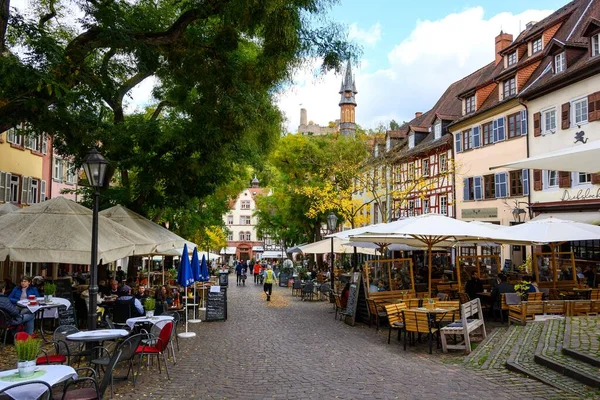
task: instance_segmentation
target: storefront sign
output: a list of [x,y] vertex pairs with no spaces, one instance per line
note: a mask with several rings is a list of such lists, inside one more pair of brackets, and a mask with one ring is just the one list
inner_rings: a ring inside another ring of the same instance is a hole
[[581,189],[574,191],[565,190],[561,198],[561,201],[572,201],[583,200],[596,199],[600,199],[600,188],[596,189],[589,188],[585,189]]
[[480,218],[498,218],[498,208],[477,208],[475,209],[461,209],[461,218],[473,218],[475,219]]

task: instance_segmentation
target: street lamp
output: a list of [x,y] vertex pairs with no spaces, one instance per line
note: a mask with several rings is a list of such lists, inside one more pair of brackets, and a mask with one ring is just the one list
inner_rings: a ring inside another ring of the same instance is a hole
[[[334,238],[335,237],[331,236],[331,249],[330,260],[331,264],[330,267],[331,289],[330,293],[333,294],[335,278],[334,273]],[[329,230],[332,235],[335,230],[337,225],[338,218],[332,211],[327,217],[327,225]],[[334,299],[332,294],[329,299]]]
[[97,259],[98,241],[98,229],[99,189],[104,183],[108,162],[95,148],[88,152],[83,161],[83,167],[87,177],[89,184],[94,190],[92,229],[91,257],[90,272],[89,301],[88,318],[88,329],[92,330],[96,329],[97,300],[98,287],[97,283],[98,273]]

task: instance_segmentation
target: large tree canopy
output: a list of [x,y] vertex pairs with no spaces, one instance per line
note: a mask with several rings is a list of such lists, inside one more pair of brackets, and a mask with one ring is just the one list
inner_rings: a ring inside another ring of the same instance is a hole
[[[346,42],[342,27],[321,20],[333,0],[40,0],[25,10],[8,9],[9,0],[0,2],[0,80],[0,132],[24,122],[35,132],[45,132],[53,136],[56,148],[63,154],[80,159],[91,146],[98,146],[116,169],[117,188],[110,195],[122,204],[147,215],[162,209],[184,207],[215,193],[222,184],[238,177],[248,163],[259,163],[280,134],[282,117],[272,99],[276,91],[288,82],[296,69],[306,60],[322,59],[322,71],[339,68],[343,60],[359,56],[356,49]],[[157,81],[153,91],[155,103],[144,112],[126,113],[125,101],[132,88],[152,77]]]

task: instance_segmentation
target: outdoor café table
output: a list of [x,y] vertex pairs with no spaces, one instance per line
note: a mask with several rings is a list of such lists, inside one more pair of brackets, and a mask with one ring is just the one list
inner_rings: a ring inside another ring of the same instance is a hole
[[446,314],[455,312],[460,309],[456,307],[446,308],[435,308],[419,307],[417,308],[411,308],[406,310],[409,311],[427,313],[431,322],[439,329],[440,327],[440,323],[443,319]]
[[[17,301],[17,306],[28,309],[33,315],[34,313],[36,319],[49,318],[55,318],[58,316],[57,311],[58,307],[65,306],[67,309],[71,307],[71,302],[66,299],[54,296],[51,302],[46,302],[43,297],[38,297],[36,299],[37,305],[30,305],[30,300],[26,299]],[[39,323],[40,329],[40,333],[43,340],[46,341],[43,326],[43,321]]]
[[168,315],[162,315],[158,316],[148,317],[144,316],[126,319],[126,324],[133,329],[136,324],[140,323],[156,325],[158,328],[162,328],[168,321],[173,321],[175,317]]
[[[31,377],[21,378],[18,375],[18,370],[16,369],[0,372],[0,390],[12,385],[29,381],[42,381],[47,383],[52,386],[71,378],[77,378],[77,373],[72,367],[64,365],[44,365],[36,367],[36,370]],[[7,391],[6,394],[10,397],[16,400],[33,400],[38,399],[43,392],[42,385],[35,386],[24,386],[15,388]]]
[[70,341],[81,342],[97,342],[109,340],[113,340],[129,336],[129,331],[122,329],[101,329],[103,330],[86,331],[82,331],[71,334],[65,338]]

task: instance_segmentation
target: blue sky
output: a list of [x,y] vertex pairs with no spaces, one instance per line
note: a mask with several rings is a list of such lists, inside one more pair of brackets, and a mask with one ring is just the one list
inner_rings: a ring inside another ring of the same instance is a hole
[[[527,22],[540,20],[566,4],[568,0],[487,0],[453,1],[431,0],[412,1],[400,0],[343,0],[331,9],[328,19],[348,25],[351,38],[363,47],[363,55],[358,66],[353,66],[358,93],[356,117],[357,123],[367,128],[375,128],[380,124],[388,124],[391,119],[401,122],[412,118],[415,112],[428,110],[449,84],[473,72],[494,59],[494,39],[501,29],[516,36]],[[313,69],[297,72],[295,85],[278,97],[278,104],[286,116],[286,131],[295,132],[299,122],[300,104],[307,109],[308,119],[322,125],[339,118],[338,93],[341,76],[330,74],[316,78]]]

